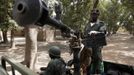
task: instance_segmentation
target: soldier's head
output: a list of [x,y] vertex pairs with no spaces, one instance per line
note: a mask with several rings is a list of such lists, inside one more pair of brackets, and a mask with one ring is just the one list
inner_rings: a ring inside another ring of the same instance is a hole
[[51,59],[58,58],[60,58],[61,53],[60,48],[56,46],[52,46],[49,50],[49,55]]
[[99,10],[97,9],[93,9],[91,12],[90,17],[91,15],[91,20],[92,22],[96,22],[100,14]]

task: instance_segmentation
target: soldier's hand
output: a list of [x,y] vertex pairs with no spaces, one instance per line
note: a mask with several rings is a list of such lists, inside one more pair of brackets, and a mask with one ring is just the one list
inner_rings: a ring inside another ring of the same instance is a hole
[[72,66],[73,62],[74,64],[73,60],[74,59],[70,60],[69,60],[67,64],[67,66]]
[[88,33],[89,35],[101,33],[97,31],[91,31]]
[[64,37],[70,37],[70,33],[62,32],[61,31],[61,35]]

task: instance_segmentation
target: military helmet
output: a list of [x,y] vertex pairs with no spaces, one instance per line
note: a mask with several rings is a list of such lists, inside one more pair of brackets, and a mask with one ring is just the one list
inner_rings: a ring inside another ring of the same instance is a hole
[[52,46],[49,50],[49,55],[55,57],[60,57],[61,52],[59,47],[55,46]]

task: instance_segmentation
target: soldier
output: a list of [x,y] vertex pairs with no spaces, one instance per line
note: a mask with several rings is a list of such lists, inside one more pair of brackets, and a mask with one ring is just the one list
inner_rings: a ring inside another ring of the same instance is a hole
[[[102,21],[98,20],[99,14],[100,14],[99,11],[100,10],[94,9],[91,11],[91,18],[88,24],[85,28],[84,33],[85,39],[84,37],[84,42],[85,48],[90,49],[91,47],[92,51],[92,57],[91,55],[92,60],[91,64],[88,70],[89,75],[92,74],[90,75],[95,74],[103,74],[104,72],[104,68],[102,58],[101,50],[103,46],[104,44],[105,46],[106,41],[100,43],[99,41],[105,40],[105,36],[103,38],[98,41],[98,40],[96,41],[93,39],[98,37],[96,37],[97,35],[97,34],[101,33],[105,35],[106,32],[106,27]],[[101,36],[99,37],[101,38]]]
[[41,75],[66,75],[66,64],[62,58],[60,57],[61,53],[60,48],[56,46],[54,46],[50,48],[49,51],[49,55],[51,59],[51,60],[48,65],[46,69],[45,70]]

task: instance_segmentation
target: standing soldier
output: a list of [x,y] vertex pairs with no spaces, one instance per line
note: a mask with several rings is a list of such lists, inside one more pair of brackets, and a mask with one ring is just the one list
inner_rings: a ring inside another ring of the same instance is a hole
[[56,46],[54,46],[50,48],[49,51],[49,55],[51,59],[51,60],[48,65],[44,72],[40,74],[43,75],[66,75],[66,64],[62,58],[60,57],[61,53],[60,48]]
[[94,9],[91,11],[91,18],[88,24],[85,28],[84,35],[85,36],[84,41],[85,48],[90,49],[91,47],[92,51],[92,57],[91,55],[92,60],[91,64],[88,70],[88,73],[92,75],[92,74],[95,75],[93,74],[98,74],[100,75],[104,73],[104,68],[102,58],[101,50],[104,45],[106,45],[105,36],[106,31],[106,27],[102,21],[98,20],[99,14],[100,14],[99,11],[100,10]]

